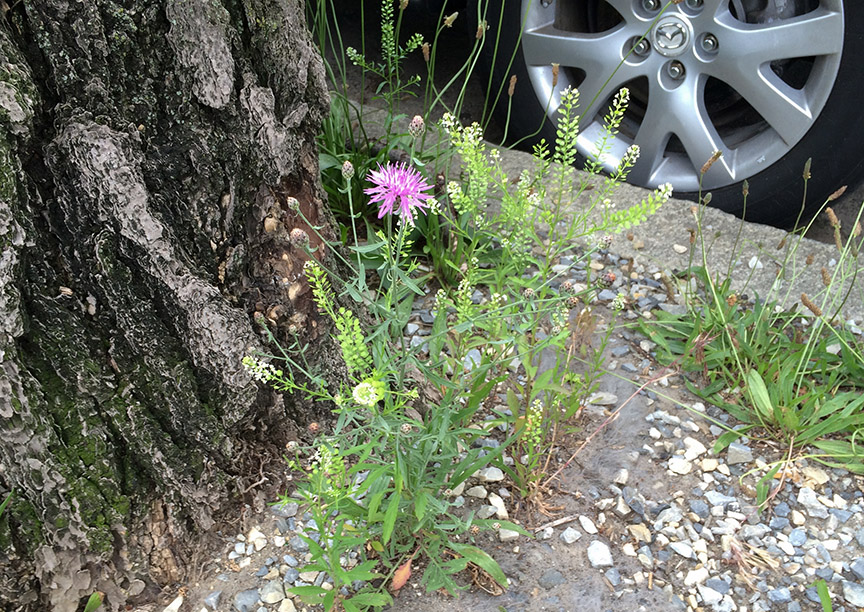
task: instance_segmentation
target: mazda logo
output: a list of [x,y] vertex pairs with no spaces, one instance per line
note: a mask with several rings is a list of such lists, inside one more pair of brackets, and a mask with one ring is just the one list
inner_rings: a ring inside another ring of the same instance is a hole
[[675,17],[671,17],[656,26],[652,36],[654,47],[662,54],[668,56],[678,55],[684,51],[688,45],[690,32],[686,24],[681,20]]

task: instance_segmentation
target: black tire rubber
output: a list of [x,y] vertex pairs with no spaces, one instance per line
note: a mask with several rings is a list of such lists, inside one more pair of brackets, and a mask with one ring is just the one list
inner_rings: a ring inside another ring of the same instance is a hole
[[[864,114],[861,110],[861,84],[864,78],[864,4],[854,0],[844,2],[845,39],[840,69],[831,93],[822,112],[801,141],[780,160],[756,175],[747,178],[749,186],[745,217],[749,221],[788,227],[799,217],[805,190],[802,175],[807,159],[812,157],[811,178],[807,185],[806,211],[811,213],[818,209],[833,192],[845,185],[853,188],[864,175]],[[555,138],[554,124],[544,116],[544,108],[536,98],[521,51],[517,48],[522,21],[520,0],[489,0],[486,19],[489,26],[479,66],[491,84],[493,92],[504,91],[493,111],[495,118],[504,125],[508,114],[507,86],[512,74],[518,78],[511,102],[507,141],[526,149],[544,137],[551,146]],[[713,190],[710,205],[740,217],[745,214],[741,182]],[[699,194],[674,191],[675,197],[697,200]],[[497,54],[493,50],[500,23]],[[477,20],[476,10],[472,17]]]

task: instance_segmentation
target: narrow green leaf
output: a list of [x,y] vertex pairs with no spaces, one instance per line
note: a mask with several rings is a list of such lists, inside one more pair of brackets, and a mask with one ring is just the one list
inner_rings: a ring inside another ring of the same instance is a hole
[[89,597],[85,607],[84,612],[95,612],[102,604],[102,594],[99,592],[94,592]]
[[824,612],[833,612],[833,608],[829,590],[826,581],[823,579],[818,579],[815,584],[823,611]]
[[0,503],[0,516],[2,516],[3,512],[13,496],[14,490],[12,492],[11,490],[2,503]]
[[506,588],[509,582],[499,565],[493,558],[484,551],[474,546],[451,542],[447,545],[453,550],[484,570],[500,585]]
[[418,523],[422,523],[426,510],[427,505],[429,500],[429,496],[427,492],[422,490],[416,494],[414,505],[414,512],[417,519]]
[[389,541],[393,531],[398,513],[401,499],[401,494],[395,492],[390,498],[383,522],[382,542],[386,545]]
[[747,374],[747,389],[751,399],[755,407],[766,420],[773,421],[774,417],[772,402],[764,382],[760,374],[755,370],[751,369]]
[[719,436],[713,447],[712,452],[716,454],[723,450],[742,435],[742,434],[737,431],[730,431]]

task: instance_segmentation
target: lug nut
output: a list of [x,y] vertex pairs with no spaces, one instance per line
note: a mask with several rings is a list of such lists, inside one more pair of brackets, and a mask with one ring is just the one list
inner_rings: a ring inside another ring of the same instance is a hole
[[698,9],[702,8],[703,2],[703,0],[686,0],[686,6],[691,9]]
[[715,36],[711,34],[706,34],[702,39],[701,43],[701,47],[704,51],[709,52],[716,52],[719,46],[719,42]]
[[648,55],[651,49],[650,44],[647,40],[643,38],[637,42],[632,46],[632,51],[635,55],[644,57],[644,56]]
[[660,0],[642,0],[642,4],[643,8],[647,11],[652,12],[659,10],[660,6]]
[[671,61],[667,66],[667,73],[671,78],[675,80],[679,80],[683,79],[685,74],[685,70],[684,66],[681,62],[677,61]]

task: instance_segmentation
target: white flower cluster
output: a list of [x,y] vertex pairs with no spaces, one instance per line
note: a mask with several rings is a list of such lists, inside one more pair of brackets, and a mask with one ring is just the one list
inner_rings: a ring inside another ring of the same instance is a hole
[[283,372],[277,369],[271,364],[266,362],[257,361],[253,356],[245,356],[242,361],[243,366],[253,377],[261,382],[266,383],[272,380],[282,378]]
[[618,167],[619,172],[634,165],[638,159],[640,154],[640,147],[633,143],[626,151]]
[[371,407],[375,406],[381,398],[378,388],[370,382],[361,382],[352,390],[352,395],[356,403],[364,406]]

